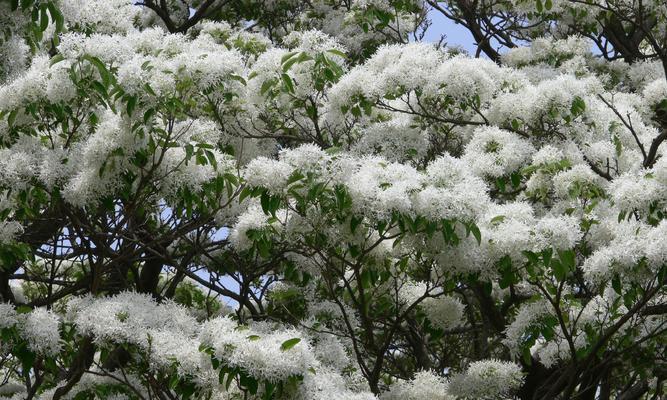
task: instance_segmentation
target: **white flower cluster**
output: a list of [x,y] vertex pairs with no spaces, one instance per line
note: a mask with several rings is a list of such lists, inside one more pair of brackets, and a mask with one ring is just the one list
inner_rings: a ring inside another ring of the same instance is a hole
[[56,356],[60,351],[62,346],[60,340],[60,318],[54,313],[42,308],[36,308],[30,312],[19,314],[10,303],[0,303],[0,329],[16,327],[21,335],[28,343],[28,347],[37,353],[49,356]]
[[494,260],[506,255],[510,256],[513,261],[520,263],[523,259],[522,252],[526,250],[536,252],[549,248],[564,250],[574,247],[582,235],[578,219],[574,217],[565,215],[552,216],[548,215],[541,218],[536,218],[533,209],[528,203],[520,202],[492,206],[483,218],[480,227],[482,233],[483,243],[482,250],[488,251],[487,256]]
[[410,306],[421,299],[427,295],[428,291],[427,283],[423,282],[411,281],[403,282],[398,290],[398,300],[399,304],[403,305]]
[[615,179],[609,186],[609,190],[612,195],[612,198],[617,207],[621,210],[630,212],[634,210],[647,211],[653,202],[664,201],[667,191],[667,186],[663,185],[656,179],[646,172],[640,172],[638,173],[627,173]]
[[0,244],[7,244],[13,242],[17,236],[23,232],[23,228],[19,222],[15,221],[0,221]]
[[156,367],[169,367],[177,359],[179,370],[195,375],[199,366],[201,357],[196,339],[199,329],[199,325],[186,309],[173,303],[158,304],[148,295],[129,292],[125,292],[112,297],[102,298],[83,297],[71,300],[67,307],[67,317],[75,326],[79,333],[92,335],[95,341],[101,344],[110,343],[129,343],[134,344],[147,351]]
[[474,132],[471,141],[466,145],[464,156],[461,158],[469,164],[477,175],[483,177],[496,178],[507,175],[517,170],[527,162],[535,151],[534,147],[526,140],[511,132],[494,127],[487,127],[478,129]]
[[141,9],[130,0],[125,0],[97,1],[93,2],[84,0],[61,0],[59,6],[64,18],[70,29],[75,28],[82,30],[93,30],[99,33],[125,33],[135,29],[133,23],[134,19],[138,17]]
[[442,296],[438,297],[431,297],[426,299],[422,302],[420,304],[425,313],[427,318],[437,327],[445,330],[458,327],[465,323],[464,315],[465,309],[465,305],[458,298],[450,296]]
[[238,250],[241,251],[249,249],[253,243],[247,234],[252,230],[260,230],[267,228],[271,225],[278,227],[277,223],[269,224],[269,216],[267,216],[257,204],[246,209],[238,218],[229,234],[229,240],[232,246]]
[[667,232],[667,222],[663,221],[656,227],[652,227],[641,222],[629,221],[617,224],[608,243],[596,251],[586,259],[582,267],[586,279],[593,284],[600,284],[608,281],[616,276],[628,281],[642,281],[651,277],[667,260],[667,245],[664,240],[664,236]]
[[413,379],[408,381],[400,380],[393,383],[387,392],[383,393],[380,397],[381,400],[453,400],[455,397],[448,394],[448,382],[442,377],[437,375],[431,371],[421,371],[416,373]]
[[526,85],[518,91],[501,95],[494,101],[489,112],[489,116],[491,121],[500,125],[510,125],[514,119],[531,127],[543,128],[542,124],[548,120],[570,114],[572,104],[575,98],[588,99],[594,95],[602,92],[602,86],[599,80],[594,77],[580,79],[572,75],[561,75],[552,79],[546,79],[534,85]]
[[353,99],[360,96],[372,101],[383,97],[388,94],[401,94],[429,84],[429,72],[435,71],[445,58],[445,54],[431,45],[422,43],[413,43],[404,46],[398,45],[386,45],[381,47],[364,65],[353,68],[329,91],[329,119],[336,120],[342,118],[341,107],[351,107],[354,103]]
[[520,367],[514,363],[497,360],[485,360],[471,363],[465,373],[456,375],[451,378],[449,388],[450,393],[459,398],[470,399],[502,399],[511,396],[512,392],[516,390],[522,385],[524,378]]
[[[236,322],[226,317],[220,317],[207,322],[203,325],[200,339],[203,344],[214,348],[216,357],[228,365],[241,368],[252,376],[274,382],[284,381],[291,376],[302,375],[310,369],[318,367],[318,363],[313,354],[311,346],[301,332],[293,329],[277,329],[271,326],[254,325],[248,328],[239,327]],[[283,344],[292,339],[299,340],[294,346],[283,350]]]
[[[468,165],[465,161],[449,156],[440,157],[428,166],[425,172],[420,172],[416,168],[403,164],[388,161],[379,157],[345,157],[333,158],[311,145],[305,145],[296,149],[282,152],[279,161],[259,157],[252,161],[246,168],[243,175],[251,186],[261,187],[278,194],[286,192],[288,180],[296,170],[305,175],[312,172],[318,175],[318,181],[330,184],[342,183],[346,186],[353,200],[353,206],[356,212],[384,219],[394,211],[412,215],[422,215],[435,219],[456,219],[471,220],[484,211],[488,201],[487,188],[484,182],[470,173]],[[254,217],[247,219],[258,221],[259,215],[253,210]]]
[[411,118],[405,117],[398,117],[390,120],[373,124],[361,130],[360,137],[353,147],[353,151],[359,155],[370,154],[376,154],[383,157],[392,162],[403,162],[411,160],[420,160],[425,157],[430,145],[427,133],[414,125]]
[[310,371],[306,373],[296,395],[295,400],[328,400],[332,399],[349,400],[373,400],[377,398],[371,392],[357,392],[348,387],[349,385],[345,378],[338,373],[324,370],[319,370],[314,373]]
[[[112,297],[95,299],[90,296],[69,301],[66,318],[74,324],[78,333],[92,335],[98,344],[110,343],[128,343],[135,344],[149,355],[152,369],[167,369],[176,363],[179,373],[198,377],[199,384],[207,385],[211,366],[207,356],[199,351],[202,345],[213,348],[218,359],[226,365],[239,368],[256,378],[276,382],[283,381],[292,376],[306,376],[306,387],[300,389],[303,393],[318,392],[323,381],[315,377],[307,377],[313,370],[327,374],[333,379],[328,385],[348,394],[351,399],[365,399],[367,395],[350,392],[342,382],[342,377],[335,370],[345,368],[350,361],[340,363],[340,356],[332,357],[327,349],[317,347],[336,344],[330,340],[325,340],[313,347],[310,338],[297,330],[266,323],[258,323],[245,327],[228,317],[217,317],[201,324],[194,319],[185,308],[169,302],[158,304],[150,296],[127,292]],[[3,305],[0,309],[4,321],[18,320],[16,313]],[[52,325],[40,313],[33,321],[41,321],[45,329],[54,330]],[[43,333],[43,346],[51,343]],[[293,340],[297,341],[286,348],[285,344]]]
[[196,321],[189,314],[186,309],[174,303],[157,304],[149,295],[130,292],[124,292],[112,297],[97,298],[87,297],[74,299],[68,303],[67,312],[68,317],[81,333],[90,334],[98,341],[127,342],[147,346],[152,331],[164,331],[193,336],[196,332]]
[[504,332],[505,336],[503,342],[510,350],[515,355],[521,355],[520,347],[528,329],[539,323],[543,319],[545,315],[550,315],[553,311],[549,303],[545,300],[540,300],[523,304],[520,308],[511,324],[508,325]]
[[512,49],[502,56],[503,64],[517,68],[536,63],[543,63],[558,66],[565,61],[577,57],[591,56],[590,42],[578,36],[569,36],[565,39],[543,38],[538,38],[531,42],[531,45],[526,47],[519,47]]

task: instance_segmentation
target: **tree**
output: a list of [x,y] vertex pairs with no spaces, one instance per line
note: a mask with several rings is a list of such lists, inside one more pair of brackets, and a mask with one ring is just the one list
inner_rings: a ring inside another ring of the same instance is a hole
[[[543,1],[295,0],[159,0],[131,1],[0,0],[0,348],[0,399],[563,399],[662,399],[666,393],[667,160],[663,143],[667,137],[667,9],[662,1],[550,0]],[[469,28],[479,48],[474,58],[454,48],[421,41],[435,11]]]

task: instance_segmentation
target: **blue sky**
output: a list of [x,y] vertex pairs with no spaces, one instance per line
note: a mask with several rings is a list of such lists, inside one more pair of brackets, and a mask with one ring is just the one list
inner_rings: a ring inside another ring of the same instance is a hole
[[431,11],[429,14],[432,24],[428,30],[425,39],[429,41],[437,42],[442,34],[446,34],[446,40],[449,45],[458,45],[464,48],[470,53],[474,55],[476,48],[473,37],[467,29],[461,25],[455,23],[448,19],[438,12]]

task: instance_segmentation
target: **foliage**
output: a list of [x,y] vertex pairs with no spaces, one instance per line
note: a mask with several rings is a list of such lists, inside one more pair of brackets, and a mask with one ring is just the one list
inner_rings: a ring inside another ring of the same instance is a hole
[[[547,1],[275,0],[130,1],[25,0],[0,2],[0,345],[0,399],[415,399],[660,399],[666,395],[667,160],[663,143],[667,138],[667,9],[662,1]],[[480,51],[473,57],[445,45],[422,42],[430,13],[441,13],[471,30]]]

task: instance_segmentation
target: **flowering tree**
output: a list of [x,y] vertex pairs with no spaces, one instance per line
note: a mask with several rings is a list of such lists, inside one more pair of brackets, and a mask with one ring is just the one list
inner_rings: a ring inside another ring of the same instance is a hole
[[[663,0],[453,0],[444,2],[411,0],[191,0],[1,0],[0,5],[0,293],[0,399],[353,399],[659,399],[665,397],[667,324],[667,144],[667,7]],[[442,13],[470,30],[479,47],[477,59],[449,46],[422,43],[430,12]]]

